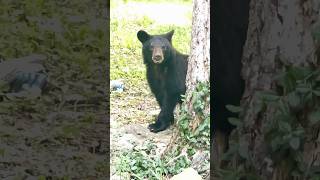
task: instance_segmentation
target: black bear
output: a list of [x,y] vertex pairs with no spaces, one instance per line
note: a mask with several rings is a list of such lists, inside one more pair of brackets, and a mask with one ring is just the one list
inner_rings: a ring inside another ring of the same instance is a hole
[[[221,158],[223,153],[227,151],[229,147],[229,135],[235,127],[228,122],[228,117],[237,117],[238,115],[227,110],[226,105],[232,105],[239,106],[241,98],[244,92],[245,83],[241,76],[242,63],[241,62],[243,47],[246,40],[249,14],[249,0],[240,1],[236,0],[215,0],[213,7],[215,8],[213,17],[213,61],[212,65],[214,69],[211,77],[213,78],[213,105],[211,106],[213,111],[213,118],[211,126],[211,136],[215,142],[212,148],[216,149],[216,154],[213,155],[216,165],[221,167],[225,165]],[[215,167],[212,160],[211,167]]]
[[174,110],[177,103],[181,103],[181,95],[185,94],[186,88],[185,82],[187,71],[187,60],[188,56],[178,52],[172,45],[172,37],[174,32],[173,30],[165,34],[157,35],[151,35],[141,29],[137,34],[138,39],[143,45],[142,49],[142,53],[144,62],[146,69],[147,80],[150,88],[152,92],[155,96],[158,103],[161,109],[160,114],[159,114],[155,123],[149,124],[148,129],[152,132],[156,133],[164,130],[168,128],[174,121]]

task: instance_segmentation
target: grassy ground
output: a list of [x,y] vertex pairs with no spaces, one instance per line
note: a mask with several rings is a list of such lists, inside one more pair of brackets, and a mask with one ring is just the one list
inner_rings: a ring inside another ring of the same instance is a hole
[[120,79],[123,80],[126,89],[123,93],[112,92],[110,97],[111,107],[111,121],[115,120],[120,124],[153,122],[152,116],[156,116],[159,111],[158,106],[148,87],[145,75],[145,68],[142,60],[141,49],[141,44],[138,40],[136,34],[141,28],[152,34],[165,33],[173,29],[176,31],[173,37],[173,44],[175,48],[181,52],[188,54],[190,47],[192,8],[191,1],[177,1],[179,0],[169,1],[160,0],[152,1],[141,0],[127,1],[111,0],[111,21],[110,25],[111,35],[111,44],[110,51],[111,55],[110,62],[110,80]]
[[49,84],[39,99],[29,100],[8,100],[0,95],[0,179],[97,179],[108,176],[107,157],[109,143],[105,136],[108,132],[106,123],[108,119],[105,115],[106,108],[105,95],[104,91],[106,82],[105,77],[105,48],[107,33],[104,25],[107,19],[103,14],[105,2],[87,0],[81,1],[53,1],[32,0],[28,1],[0,1],[0,58],[6,61],[12,58],[20,58],[34,53],[45,55],[46,59],[44,65],[48,73]]

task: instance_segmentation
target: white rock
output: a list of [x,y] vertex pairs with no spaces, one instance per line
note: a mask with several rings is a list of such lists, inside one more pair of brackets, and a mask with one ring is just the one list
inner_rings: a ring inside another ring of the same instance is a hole
[[121,180],[121,177],[118,175],[112,175],[111,178],[111,180]]
[[126,149],[130,150],[133,149],[134,145],[133,143],[136,141],[137,141],[135,136],[131,134],[124,134],[121,138],[120,136],[118,143],[117,142],[118,147],[121,147],[121,149]]
[[174,176],[169,180],[202,180],[202,177],[198,174],[197,170],[196,172],[193,168],[186,168],[188,169],[184,169],[180,174]]

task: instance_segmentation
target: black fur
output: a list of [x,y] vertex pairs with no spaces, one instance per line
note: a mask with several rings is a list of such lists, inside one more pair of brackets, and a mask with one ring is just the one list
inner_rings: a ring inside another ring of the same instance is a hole
[[[223,151],[218,153],[224,153],[228,148],[228,139],[230,134],[235,127],[228,122],[228,117],[236,117],[239,115],[229,112],[225,106],[229,104],[239,106],[241,98],[244,92],[245,83],[241,76],[242,63],[241,62],[243,47],[246,41],[249,13],[249,0],[240,1],[238,0],[215,0],[213,7],[215,8],[213,12],[213,53],[212,62],[213,72],[211,77],[213,78],[213,95],[212,110],[213,117],[211,121],[211,137],[216,143],[213,147],[219,149],[216,151]],[[221,154],[213,154],[218,159],[223,155]],[[222,168],[222,163],[220,165]]]
[[[155,96],[158,103],[161,109],[161,111],[157,118],[156,122],[149,125],[148,127],[151,132],[157,132],[162,131],[168,128],[174,121],[174,114],[173,116],[174,109],[177,103],[181,101],[181,96],[185,93],[186,89],[185,82],[187,71],[187,60],[188,56],[180,53],[173,47],[171,41],[174,31],[171,31],[165,34],[159,35],[150,35],[146,32],[141,30],[137,34],[138,39],[139,39],[143,46],[142,51],[144,63],[146,66],[147,76],[147,80],[150,88],[152,92]],[[158,52],[156,56],[154,52]]]
[[214,83],[213,102],[213,114],[214,118],[213,123],[213,130],[217,129],[229,135],[234,127],[229,123],[227,119],[236,115],[227,110],[225,106],[229,104],[236,105],[236,106],[240,105],[240,100],[244,91],[244,81],[241,76],[241,70],[242,66],[241,62],[243,46],[246,40],[246,35],[248,26],[249,6],[249,0],[240,1],[236,0],[222,0],[218,1],[215,1],[214,8],[215,6],[213,37],[213,79]]

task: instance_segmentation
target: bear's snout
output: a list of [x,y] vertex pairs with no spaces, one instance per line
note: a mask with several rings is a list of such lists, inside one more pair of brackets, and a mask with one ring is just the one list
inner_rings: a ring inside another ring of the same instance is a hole
[[160,63],[164,60],[163,53],[161,48],[154,48],[153,50],[152,59],[154,63]]
[[160,55],[155,55],[153,58],[154,61],[160,61],[164,58]]

